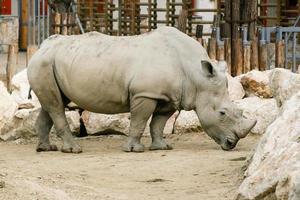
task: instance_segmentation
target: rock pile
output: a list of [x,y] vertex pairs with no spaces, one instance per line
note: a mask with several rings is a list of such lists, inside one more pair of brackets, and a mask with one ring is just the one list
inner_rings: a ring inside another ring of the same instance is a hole
[[272,93],[280,107],[280,114],[276,119],[267,129],[260,141],[251,160],[247,170],[245,173],[245,178],[240,187],[237,194],[236,200],[263,200],[267,199],[294,200],[300,200],[300,86],[300,75],[294,74],[287,70],[283,69],[274,69],[270,74],[270,88],[272,89]]

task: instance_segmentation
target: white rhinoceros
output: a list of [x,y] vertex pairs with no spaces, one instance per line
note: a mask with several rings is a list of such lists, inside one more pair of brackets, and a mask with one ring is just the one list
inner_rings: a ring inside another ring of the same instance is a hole
[[150,126],[152,141],[151,150],[163,150],[173,148],[163,140],[163,130],[167,120],[176,110],[195,110],[206,133],[226,150],[234,148],[239,139],[245,137],[256,122],[242,117],[242,111],[237,109],[235,105],[229,100],[227,89],[227,82],[225,71],[211,62],[205,50],[198,42],[174,28],[164,27],[151,32],[138,36],[123,37],[109,36],[95,32],[74,36],[61,36],[57,35],[49,37],[31,59],[28,68],[28,79],[41,104],[42,108],[35,126],[39,136],[39,143],[36,151],[44,151],[57,150],[57,146],[49,144],[49,132],[53,123],[58,135],[63,141],[62,152],[81,153],[81,148],[73,139],[65,115],[64,108],[71,101],[75,103],[82,109],[98,113],[112,114],[130,112],[131,116],[129,139],[123,147],[124,151],[142,152],[144,148],[140,141],[148,119],[152,116]]

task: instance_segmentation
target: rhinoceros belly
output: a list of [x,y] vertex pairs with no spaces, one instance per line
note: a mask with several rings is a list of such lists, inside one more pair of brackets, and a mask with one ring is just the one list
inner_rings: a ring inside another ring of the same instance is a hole
[[70,60],[63,59],[59,57],[56,61],[55,68],[55,75],[59,86],[63,93],[72,101],[82,108],[93,112],[110,114],[128,112],[129,110],[128,95],[128,91],[125,72],[123,72],[122,67],[114,65],[109,62],[104,62],[104,60],[100,60],[92,56],[88,57],[77,56]]

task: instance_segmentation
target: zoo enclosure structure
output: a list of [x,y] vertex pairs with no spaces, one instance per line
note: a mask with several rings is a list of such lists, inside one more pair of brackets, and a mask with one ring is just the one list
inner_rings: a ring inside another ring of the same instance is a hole
[[[296,18],[300,12],[299,0],[257,0],[252,1],[228,0],[218,0],[215,7],[210,9],[204,8],[196,8],[194,0],[81,0],[73,1],[72,5],[64,12],[57,12],[57,10],[49,8],[47,0],[24,0],[28,2],[28,11],[29,15],[28,26],[28,50],[31,55],[31,46],[33,50],[48,36],[56,33],[63,34],[78,34],[89,31],[98,31],[110,35],[134,35],[143,33],[164,25],[169,26],[175,26],[192,37],[196,37],[201,44],[207,48],[209,54],[212,59],[221,60],[226,60],[228,65],[229,71],[232,75],[238,75],[253,69],[265,70],[270,66],[269,55],[275,50],[276,54],[275,61],[276,67],[290,67],[289,61],[290,59],[293,63],[291,68],[295,71],[298,56],[293,54],[293,56],[288,56],[289,48],[285,38],[285,34],[282,35],[281,44],[271,45],[272,42],[277,41],[275,35],[276,31],[270,32],[270,40],[265,40],[266,35],[265,26],[281,27],[290,25],[292,22],[295,28],[290,30],[294,30],[291,37],[295,42],[297,39],[297,28]],[[209,13],[215,14],[214,20],[205,20],[198,14]],[[206,31],[204,26],[211,26],[211,32]],[[203,36],[210,36],[207,43]],[[296,45],[291,50],[297,49],[297,43],[291,42]],[[292,7],[295,3],[297,1],[298,6]]]

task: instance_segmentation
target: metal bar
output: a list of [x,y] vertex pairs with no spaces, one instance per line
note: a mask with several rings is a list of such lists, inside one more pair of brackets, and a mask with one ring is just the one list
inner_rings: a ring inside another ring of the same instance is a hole
[[217,27],[216,29],[216,33],[217,45],[220,46],[224,46],[224,42],[225,41],[221,40],[220,27]]
[[75,8],[77,8],[75,4],[72,6],[71,7],[73,13],[74,11],[75,15],[75,19],[77,23],[82,34],[86,32],[84,30],[82,26],[82,25],[78,16],[78,13],[76,11],[77,9]]
[[40,37],[40,0],[36,1],[39,3],[37,3],[38,11],[38,19],[37,17],[38,22],[37,27],[38,25],[37,30],[37,35],[38,33],[37,42],[39,47],[41,42]]
[[35,1],[33,1],[33,17],[34,15],[33,20],[33,44],[36,45],[36,37],[35,33],[36,29],[36,13],[35,12],[36,8]]
[[292,52],[293,57],[292,62],[293,62],[292,67],[292,71],[295,72],[296,72],[297,68],[296,70],[296,55],[295,57],[296,53],[296,34],[294,31],[293,36],[293,42],[292,46],[293,44],[292,49],[293,49]]
[[122,1],[120,0],[118,2],[118,27],[119,31],[118,29],[118,35],[121,36],[122,34],[122,20],[121,22],[122,18]]
[[285,57],[284,68],[287,68],[287,64],[288,50],[288,34],[289,33],[285,32],[285,39],[284,37],[285,43],[284,41],[285,45],[285,51],[284,49],[285,53]]
[[50,35],[50,8],[47,4],[47,39]]
[[[43,22],[42,29],[42,38],[44,42],[45,38],[45,0],[42,0],[42,16],[43,14],[42,19],[42,24]],[[40,11],[41,10],[37,11],[40,12]]]

